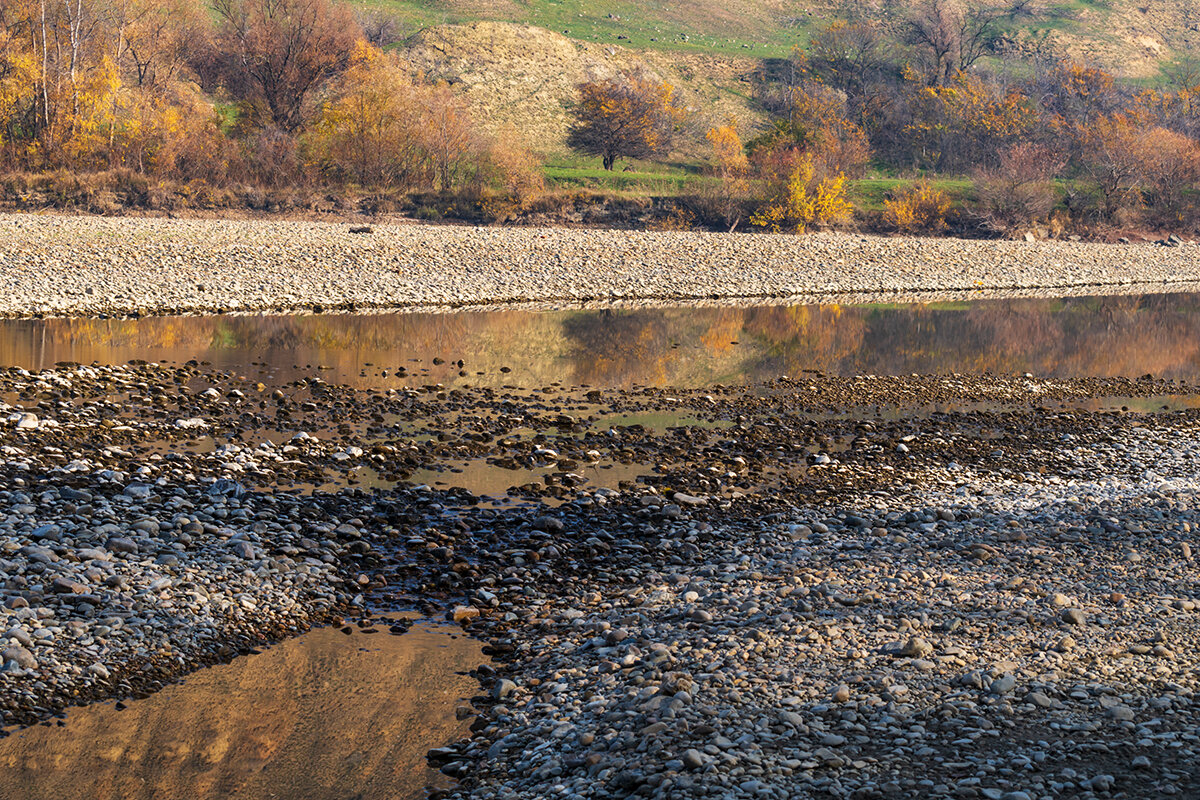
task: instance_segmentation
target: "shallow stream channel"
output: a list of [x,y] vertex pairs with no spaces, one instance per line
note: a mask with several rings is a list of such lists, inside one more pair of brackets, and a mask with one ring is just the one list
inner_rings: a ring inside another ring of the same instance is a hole
[[[1087,437],[1104,425],[1190,414],[1200,406],[1200,294],[858,306],[676,307],[608,310],[0,320],[0,513],[2,629],[23,631],[0,643],[20,651],[0,677],[7,736],[0,738],[0,798],[417,798],[472,789],[486,743],[454,752],[473,732],[500,737],[483,719],[510,691],[496,673],[531,647],[518,629],[548,625],[554,587],[583,574],[586,557],[561,546],[562,531],[667,526],[693,515],[693,532],[747,519],[781,519],[795,507],[955,485],[955,469],[1032,474],[1060,468],[1052,453],[1024,451],[1043,425],[1059,442]],[[296,615],[260,624],[258,584],[277,580],[281,596],[296,597]],[[246,583],[221,617],[211,610],[230,575]],[[618,552],[621,534],[592,533],[586,552]],[[699,550],[670,551],[659,572],[683,569]],[[630,579],[615,555],[600,583]],[[205,619],[176,636],[169,620]],[[145,623],[128,641],[107,638]],[[1021,467],[998,467],[1020,450]]]

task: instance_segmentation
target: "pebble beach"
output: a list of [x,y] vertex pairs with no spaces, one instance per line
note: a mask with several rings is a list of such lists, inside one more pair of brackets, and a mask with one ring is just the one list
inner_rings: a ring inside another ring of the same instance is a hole
[[806,236],[522,228],[488,228],[407,224],[370,226],[370,233],[351,233],[352,225],[293,221],[235,221],[0,214],[0,317],[184,313],[462,307],[531,304],[544,306],[641,301],[772,299],[860,294],[883,297],[953,292],[1092,291],[1143,284],[1167,286],[1200,281],[1200,249],[1186,242],[1176,246],[883,237],[824,232]]
[[[431,748],[428,762],[457,783],[430,796],[459,800],[672,798],[978,798],[1016,800],[1200,797],[1200,590],[1195,579],[1200,517],[1200,410],[1196,385],[1154,377],[1053,379],[1030,375],[784,376],[757,384],[670,388],[441,386],[391,364],[363,365],[382,382],[372,389],[324,382],[319,371],[273,380],[262,362],[231,373],[196,361],[0,369],[0,732],[65,715],[70,706],[110,698],[130,703],[194,671],[323,624],[352,636],[376,632],[370,608],[378,597],[448,623],[483,643],[487,661],[469,671],[478,691],[457,710],[471,734]],[[0,314],[12,317],[680,300],[1009,291],[1093,291],[1136,284],[1166,288],[1200,279],[1200,249],[1162,246],[898,239],[829,234],[801,237],[378,225],[365,234],[334,224],[0,216]],[[499,476],[500,496],[452,483],[467,466]]]

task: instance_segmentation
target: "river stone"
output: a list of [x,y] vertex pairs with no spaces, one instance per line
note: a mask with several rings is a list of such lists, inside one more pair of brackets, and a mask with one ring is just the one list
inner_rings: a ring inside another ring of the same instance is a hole
[[251,543],[244,540],[238,540],[231,543],[231,548],[235,555],[247,560],[251,560],[255,558],[255,551]]
[[1075,608],[1067,608],[1062,611],[1061,616],[1062,620],[1070,625],[1083,626],[1087,624],[1087,620],[1082,610]]
[[120,553],[137,553],[139,549],[137,544],[133,539],[126,537],[113,537],[107,541],[106,546],[110,551]]
[[0,651],[0,661],[7,662],[14,662],[22,669],[37,669],[38,663],[31,651],[22,646],[9,646]]
[[5,632],[3,636],[4,640],[15,639],[21,645],[28,647],[33,645],[33,640],[29,633],[23,628],[19,627],[15,627]]
[[66,577],[59,576],[54,578],[51,584],[51,591],[57,594],[82,594],[87,592],[87,588],[84,584]]
[[147,484],[139,483],[133,483],[125,487],[124,494],[135,499],[147,499],[152,495],[153,487]]
[[934,647],[923,639],[918,637],[912,637],[903,644],[899,651],[899,655],[906,657],[920,657],[932,652]]
[[1016,678],[1010,673],[1006,673],[992,681],[989,687],[989,691],[993,694],[1000,695],[1008,693],[1014,690],[1017,684]]

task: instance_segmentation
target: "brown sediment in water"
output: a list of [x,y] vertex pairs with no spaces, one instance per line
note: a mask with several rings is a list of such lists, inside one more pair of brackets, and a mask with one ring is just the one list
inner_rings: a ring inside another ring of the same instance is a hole
[[0,740],[0,797],[23,799],[85,797],[101,800],[124,798],[379,798],[420,798],[427,784],[446,781],[426,766],[425,751],[465,733],[465,723],[456,719],[455,708],[478,689],[477,681],[460,673],[482,662],[479,642],[418,625],[401,637],[386,633],[345,635],[335,628],[319,629],[251,656],[204,670],[120,711],[109,703],[71,710],[63,726],[33,726]]

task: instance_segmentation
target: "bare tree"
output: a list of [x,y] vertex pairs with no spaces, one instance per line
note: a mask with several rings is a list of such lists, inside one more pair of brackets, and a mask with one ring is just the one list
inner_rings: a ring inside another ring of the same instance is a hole
[[135,85],[156,88],[160,88],[171,81],[207,39],[208,29],[203,18],[201,4],[195,0],[123,0],[116,8],[117,20],[117,61],[123,65]]
[[366,41],[378,48],[386,48],[399,42],[405,38],[394,16],[383,11],[375,10],[368,12],[360,12],[356,15],[359,23],[363,30]]
[[923,68],[928,85],[945,86],[960,72],[968,70],[993,48],[1003,35],[1003,22],[1018,16],[1029,16],[1037,13],[1032,0],[1017,0],[1004,4],[979,4],[964,0],[925,0],[913,8],[904,21],[904,40],[916,51]]
[[837,20],[817,31],[809,41],[808,56],[812,71],[825,83],[852,97],[862,96],[867,86],[889,61],[888,45],[877,25],[866,21],[848,22]]
[[291,134],[304,126],[309,97],[327,81],[345,69],[355,42],[362,37],[362,31],[347,8],[324,0],[214,0],[213,7],[221,23],[215,46],[215,60],[228,87],[237,97],[258,109],[267,122]]
[[432,163],[434,174],[442,191],[448,191],[455,185],[456,172],[460,171],[465,163],[464,156],[477,148],[476,138],[466,104],[452,92],[445,83],[435,85],[425,98],[421,123],[423,131],[422,138]]

